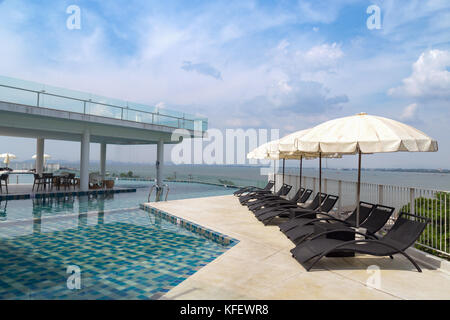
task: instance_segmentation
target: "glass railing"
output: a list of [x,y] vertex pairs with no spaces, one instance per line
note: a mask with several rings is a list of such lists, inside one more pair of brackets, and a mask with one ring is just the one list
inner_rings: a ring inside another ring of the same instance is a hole
[[198,117],[194,115],[166,109],[161,107],[151,106],[98,96],[93,94],[76,91],[18,79],[0,76],[0,101],[44,108],[59,110],[123,120],[165,126],[167,127],[199,131],[203,132],[207,130],[208,126],[207,118]]

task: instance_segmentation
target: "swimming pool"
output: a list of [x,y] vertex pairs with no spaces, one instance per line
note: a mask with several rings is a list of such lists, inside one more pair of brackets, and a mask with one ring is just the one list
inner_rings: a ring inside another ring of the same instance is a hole
[[[187,230],[182,223],[173,223],[159,215],[135,208],[140,203],[145,202],[149,188],[139,188],[137,193],[75,198],[62,200],[51,199],[51,203],[32,203],[38,199],[9,201],[5,217],[0,223],[0,299],[156,299],[226,251],[234,244],[211,240],[200,233]],[[171,184],[172,198],[183,198],[231,193],[234,190],[211,186],[193,186],[194,184]]]

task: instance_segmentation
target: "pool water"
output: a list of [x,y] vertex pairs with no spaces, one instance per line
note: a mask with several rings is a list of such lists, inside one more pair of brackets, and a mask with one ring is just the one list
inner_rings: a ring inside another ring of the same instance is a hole
[[[230,245],[225,245],[211,240],[151,213],[135,208],[141,203],[146,201],[148,187],[138,188],[138,192],[92,197],[54,198],[39,203],[37,199],[9,201],[0,224],[0,299],[156,299],[229,249]],[[171,185],[171,199],[177,199],[211,195],[230,194],[233,190],[213,186],[175,183]]]
[[[134,209],[98,215],[75,215],[45,222],[39,227],[29,225],[9,226],[7,231],[0,233],[0,299],[156,299],[228,249],[228,247],[215,242],[180,227],[143,210]],[[80,289],[74,288],[73,274],[66,272],[71,265],[80,269]]]
[[[35,218],[72,213],[80,213],[92,211],[101,211],[124,208],[137,208],[142,203],[147,202],[151,182],[127,181],[119,181],[118,187],[136,188],[137,192],[82,196],[51,197],[21,200],[0,201],[0,221],[10,221]],[[170,188],[168,200],[173,200],[233,194],[232,193],[235,189],[219,186],[194,183],[187,183],[173,182],[168,184]],[[154,200],[155,193],[153,191],[152,200]]]

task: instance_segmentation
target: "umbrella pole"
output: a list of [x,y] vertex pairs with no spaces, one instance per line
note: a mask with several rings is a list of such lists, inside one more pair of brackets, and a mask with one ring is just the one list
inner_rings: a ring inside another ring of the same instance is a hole
[[299,179],[299,189],[301,189],[302,185],[302,159],[303,161],[302,156],[300,156],[300,164]]
[[359,220],[360,214],[360,207],[359,205],[360,201],[360,197],[361,179],[361,152],[359,149],[358,158],[358,172],[357,191],[357,205],[356,203],[357,208],[356,223],[356,227],[359,228],[359,224],[360,218]]
[[276,160],[273,160],[274,168],[274,191],[273,193],[277,192],[276,191],[276,177],[277,179],[276,174]]
[[321,194],[322,192],[322,163],[321,152],[319,152],[319,212],[321,212],[322,208]]
[[285,159],[283,159],[283,172],[282,179],[282,183],[284,186],[285,178]]

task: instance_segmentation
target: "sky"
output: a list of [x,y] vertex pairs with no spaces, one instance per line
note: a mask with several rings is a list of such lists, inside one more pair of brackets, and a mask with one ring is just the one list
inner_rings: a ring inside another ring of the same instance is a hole
[[[400,153],[366,156],[365,167],[450,168],[450,150],[449,130],[450,112],[450,4],[449,0],[374,1],[352,0],[330,1],[305,0],[293,1],[165,1],[123,0],[97,1],[91,0],[47,1],[0,0],[0,74],[150,105],[163,105],[169,108],[208,117],[210,129],[279,129],[281,135],[308,128],[328,120],[361,112],[392,118],[412,125],[438,140],[440,152],[409,155]],[[145,162],[155,161],[155,148],[151,146],[125,147],[111,146],[108,150],[108,160]],[[34,154],[35,140],[0,136],[0,152],[13,152],[25,161]],[[79,160],[79,144],[47,140],[45,152],[51,154],[54,159]],[[73,4],[80,8],[80,29],[67,29],[67,20],[71,15],[65,11]],[[380,28],[368,29],[367,22],[373,11],[367,12],[370,5],[378,5],[381,15]],[[356,157],[346,157],[342,160],[328,160],[328,167],[356,167]],[[92,159],[99,159],[99,146],[92,143]],[[165,159],[170,159],[168,147]]]

